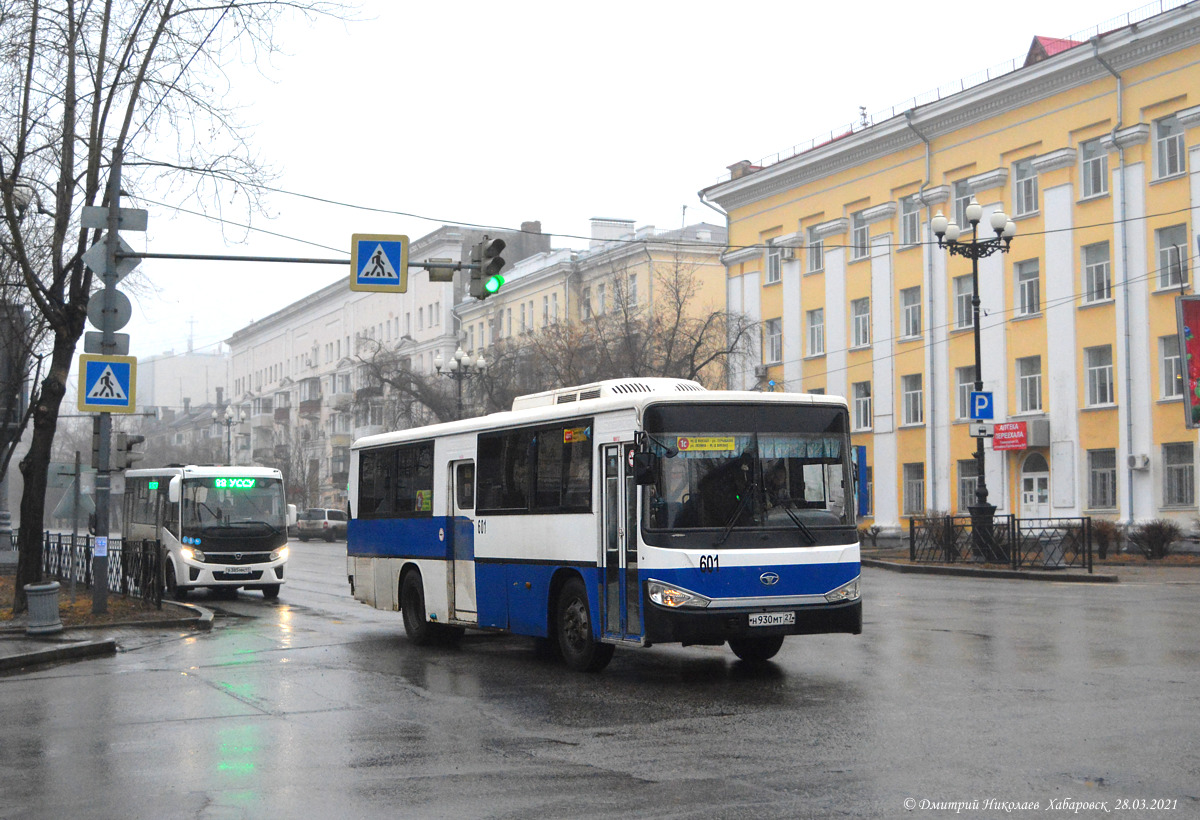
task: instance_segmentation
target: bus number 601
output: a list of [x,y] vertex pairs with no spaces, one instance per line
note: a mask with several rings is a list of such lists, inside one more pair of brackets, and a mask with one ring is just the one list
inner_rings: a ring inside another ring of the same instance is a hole
[[719,563],[717,555],[702,555],[700,558],[700,571],[703,573],[710,573],[719,571]]

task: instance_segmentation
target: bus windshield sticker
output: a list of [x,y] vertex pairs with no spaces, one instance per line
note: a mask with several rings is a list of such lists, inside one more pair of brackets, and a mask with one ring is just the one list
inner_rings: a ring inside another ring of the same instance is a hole
[[568,443],[579,442],[588,440],[590,433],[590,427],[578,427],[576,428],[564,428],[563,433],[563,443]]
[[677,437],[677,447],[679,451],[735,451],[735,438],[731,436],[715,437],[681,437]]

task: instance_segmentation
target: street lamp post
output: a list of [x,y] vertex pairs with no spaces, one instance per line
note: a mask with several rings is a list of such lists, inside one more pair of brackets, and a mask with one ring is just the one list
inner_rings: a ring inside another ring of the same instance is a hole
[[234,413],[232,406],[227,406],[223,415],[219,415],[216,409],[212,410],[211,417],[213,425],[223,425],[226,430],[227,458],[227,465],[232,466],[232,442],[231,429],[233,424],[245,422],[246,418],[245,412],[241,411],[237,414]]
[[[981,362],[979,260],[997,252],[1008,253],[1015,231],[1015,225],[1002,210],[991,213],[989,224],[996,234],[995,238],[979,240],[978,227],[982,217],[982,207],[973,197],[965,209],[966,220],[971,224],[972,234],[970,242],[959,242],[961,228],[939,212],[931,219],[930,228],[937,238],[939,247],[948,249],[951,255],[959,255],[972,261],[972,298],[975,376],[974,388],[977,393],[983,390]],[[984,438],[977,435],[974,457],[977,471],[976,503],[968,507],[972,522],[972,541],[974,549],[987,560],[1007,562],[1007,555],[996,542],[994,536],[994,516],[996,507],[988,502],[988,490],[986,484]]]
[[434,361],[435,369],[439,375],[453,379],[456,386],[456,419],[462,419],[463,415],[462,386],[464,380],[470,378],[483,375],[487,369],[487,362],[482,353],[472,362],[470,355],[465,353],[460,344],[448,363],[444,360],[440,350],[436,353]]

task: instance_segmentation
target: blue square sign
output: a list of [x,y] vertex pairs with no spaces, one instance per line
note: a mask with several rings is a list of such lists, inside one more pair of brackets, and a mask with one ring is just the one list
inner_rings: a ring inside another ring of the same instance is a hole
[[401,235],[353,234],[352,239],[352,250],[350,286],[352,291],[389,292],[405,292],[407,288],[408,249],[409,245],[408,236]]
[[993,393],[985,391],[972,391],[969,396],[970,402],[970,420],[990,420],[994,419]]
[[85,412],[100,412],[133,413],[136,408],[136,357],[120,356],[105,356],[84,354],[79,357],[79,371],[78,408]]

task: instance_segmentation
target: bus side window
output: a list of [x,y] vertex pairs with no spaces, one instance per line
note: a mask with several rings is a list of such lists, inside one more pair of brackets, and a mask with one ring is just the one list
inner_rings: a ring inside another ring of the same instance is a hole
[[468,463],[458,465],[456,469],[456,484],[457,508],[465,510],[474,509],[474,464]]

